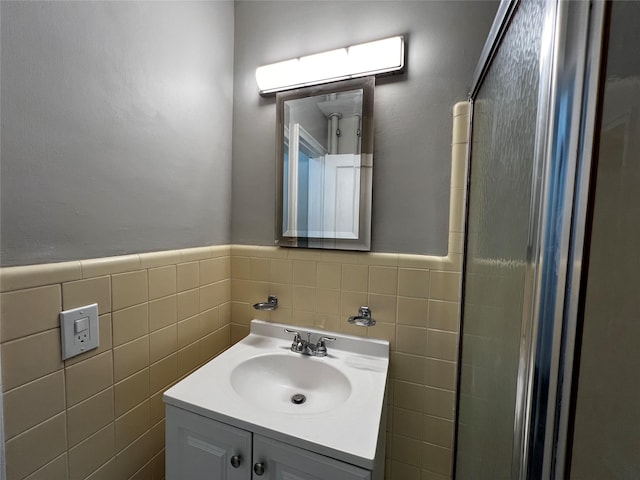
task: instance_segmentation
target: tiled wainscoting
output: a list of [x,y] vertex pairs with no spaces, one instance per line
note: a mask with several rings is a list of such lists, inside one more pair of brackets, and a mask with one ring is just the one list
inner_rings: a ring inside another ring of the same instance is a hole
[[[56,480],[71,479],[160,479],[164,477],[164,411],[162,391],[214,357],[230,345],[230,247],[222,246],[44,265],[2,269],[0,278],[1,298],[0,330],[7,471],[7,480],[28,479]],[[59,311],[98,302],[100,327],[100,348],[65,361],[61,360]]]
[[[390,340],[391,347],[386,470],[386,480],[448,480],[451,468],[458,331],[459,288],[462,257],[464,181],[469,113],[466,101],[454,107],[449,248],[447,257],[244,246],[218,246],[52,264],[0,269],[0,341],[7,469],[7,480],[122,479],[162,479],[164,475],[164,410],[161,395],[164,390],[246,335],[251,317]],[[66,361],[61,361],[59,311],[96,302],[100,305],[100,348]],[[378,323],[372,328],[355,327],[346,322],[363,305],[368,305]],[[279,296],[279,308],[272,312],[256,312],[250,305],[265,300],[270,293]]]

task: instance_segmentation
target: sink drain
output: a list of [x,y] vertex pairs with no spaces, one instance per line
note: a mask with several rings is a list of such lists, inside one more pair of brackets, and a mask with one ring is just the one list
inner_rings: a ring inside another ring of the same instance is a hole
[[297,405],[303,404],[306,400],[306,396],[298,393],[299,394],[294,394],[291,398],[291,402]]

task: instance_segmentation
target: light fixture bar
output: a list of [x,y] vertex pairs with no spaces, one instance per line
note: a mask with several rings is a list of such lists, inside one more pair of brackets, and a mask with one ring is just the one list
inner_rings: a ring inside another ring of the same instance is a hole
[[404,69],[404,36],[397,36],[380,40],[338,49],[263,66],[256,68],[256,79],[260,94],[264,94],[341,80],[400,71]]

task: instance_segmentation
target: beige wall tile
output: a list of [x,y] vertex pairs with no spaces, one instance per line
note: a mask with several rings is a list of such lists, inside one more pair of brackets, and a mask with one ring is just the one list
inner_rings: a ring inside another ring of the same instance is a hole
[[451,391],[434,388],[426,386],[428,387],[424,387],[424,413],[433,416],[446,419],[453,420],[454,415],[455,393]]
[[368,292],[368,285],[369,267],[365,265],[358,265],[342,264],[342,290],[346,291],[363,292]]
[[371,266],[369,269],[369,292],[373,293],[391,295],[396,295],[398,286],[398,269],[394,267]]
[[113,342],[113,346],[118,346],[147,334],[149,331],[149,325],[148,304],[144,303],[139,305],[121,310],[116,311],[112,314]]
[[225,325],[228,325],[231,321],[231,302],[227,302],[219,306],[219,323],[221,327]]
[[230,341],[232,345],[236,343],[241,340],[249,334],[249,327],[244,325],[240,325],[232,323],[230,333]]
[[165,480],[165,462],[166,464],[165,455],[165,450],[163,450],[153,458],[151,463],[152,467],[152,480]]
[[99,314],[103,314],[111,312],[111,279],[108,275],[84,280],[69,282],[62,284],[62,288],[63,308],[66,310],[76,308],[95,303],[98,303],[98,310]]
[[128,479],[140,469],[151,457],[150,432],[147,432],[139,437],[133,442],[116,455],[116,475],[112,478],[123,479]]
[[15,291],[0,294],[0,337],[0,341],[5,342],[36,333],[55,328],[59,326],[59,313],[61,309],[61,292],[59,284],[37,288]]
[[164,297],[176,293],[177,289],[176,265],[170,265],[151,269],[148,270],[148,280],[149,298],[150,300]]
[[398,267],[398,254],[392,253],[366,252],[359,252],[353,254],[358,264],[362,264],[375,266]]
[[452,421],[441,418],[424,415],[423,420],[423,436],[424,440],[432,444],[447,448],[452,448],[453,440],[453,431],[454,425]]
[[177,291],[180,292],[193,289],[199,287],[200,283],[199,274],[199,262],[190,262],[190,263],[177,264]]
[[293,307],[295,310],[314,311],[316,310],[316,288],[312,287],[298,286],[293,286]]
[[113,384],[113,358],[111,350],[99,355],[95,356],[84,361],[65,368],[65,379],[67,406],[69,407],[107,388]]
[[345,319],[350,316],[357,315],[359,310],[360,306],[366,306],[368,301],[368,295],[363,292],[350,292],[342,291],[341,300],[341,316]]
[[67,470],[67,454],[64,453],[41,468],[32,474],[25,478],[25,480],[68,480],[69,476]]
[[178,374],[177,353],[169,356],[155,363],[150,366],[150,392],[153,394],[166,388],[170,384],[178,378]]
[[180,262],[183,263],[204,260],[212,257],[213,252],[211,247],[205,246],[203,247],[198,247],[183,249],[180,250],[181,259]]
[[204,335],[212,333],[217,330],[220,326],[220,311],[221,307],[216,307],[204,311],[199,315],[200,321],[202,334]]
[[148,289],[147,270],[136,271],[112,275],[112,306],[113,310],[117,310],[128,307],[148,301]]
[[178,355],[177,362],[178,360],[178,376],[180,377],[188,373],[199,365],[200,361],[200,347],[197,342],[179,350],[177,355]]
[[60,329],[56,328],[48,331],[4,343],[1,350],[2,360],[2,384],[4,392],[61,369],[63,365],[61,357],[60,336]]
[[[394,460],[390,460],[391,474],[391,479],[414,480],[421,480],[421,475],[420,468],[416,466],[404,463]],[[388,445],[391,445],[391,442],[388,442]]]
[[319,262],[317,265],[317,287],[325,289],[340,289],[342,284],[342,278],[341,265],[338,263],[329,263]]
[[452,453],[450,449],[445,448],[427,443],[422,444],[423,449],[422,456],[422,466],[426,469],[442,475],[450,475],[451,471],[451,467]]
[[82,278],[89,278],[132,271],[140,269],[140,257],[136,254],[128,255],[82,260],[80,262],[82,269]]
[[[245,325],[249,325],[249,322],[253,314],[253,310],[248,303],[237,302],[231,302],[231,318],[233,323],[238,324]],[[279,306],[278,310],[282,310]]]
[[368,296],[368,305],[371,310],[373,318],[378,322],[392,323],[396,323],[397,303],[397,297],[394,295],[388,295],[374,294],[370,293]]
[[147,268],[147,269],[172,265],[180,263],[180,250],[165,250],[167,251],[150,252],[139,254],[141,268]]
[[450,198],[449,227],[449,232],[464,232],[465,214],[465,205],[464,203],[465,189],[461,188],[452,188],[450,191]]
[[394,401],[393,399],[394,406],[419,412],[423,411],[425,404],[425,388],[421,385],[396,380],[394,383]]
[[179,321],[177,325],[178,343],[178,349],[183,348],[195,342],[202,337],[202,330],[199,314],[181,321]]
[[69,480],[80,480],[84,479],[115,455],[114,442],[114,425],[111,423],[69,451]]
[[161,420],[165,418],[165,405],[163,401],[163,390],[160,390],[158,393],[151,395],[149,399],[150,407],[150,423],[154,424]]
[[399,324],[426,327],[428,322],[428,300],[415,298],[403,297],[398,297],[397,323]]
[[243,279],[247,280],[251,279],[250,271],[250,258],[241,256],[231,256],[231,277],[234,279]]
[[458,352],[457,349],[457,344],[458,336],[454,333],[428,329],[427,356],[443,360],[456,361]]
[[153,332],[149,335],[150,362],[153,363],[177,351],[177,332],[178,328],[176,324],[174,324]]
[[220,341],[220,335],[214,332],[207,335],[203,337],[199,340],[200,352],[200,363],[203,364],[211,359],[218,354],[222,348]]
[[456,302],[450,302],[434,300],[429,300],[429,313],[428,326],[432,329],[443,330],[457,333],[459,324],[459,304]]
[[115,421],[115,440],[116,452],[120,451],[149,429],[149,403],[147,399],[146,401],[132,409]]
[[9,291],[24,289],[82,279],[82,271],[80,262],[76,261],[67,262],[22,266],[0,268],[0,291],[4,292]]
[[149,396],[149,387],[150,379],[149,368],[146,368],[114,385],[114,396],[115,416],[118,417],[150,397]]
[[340,314],[341,297],[341,292],[338,290],[333,290],[317,289],[316,294],[317,305],[316,309],[318,313],[338,315]]
[[199,262],[199,282],[198,286],[203,286],[215,282],[219,276],[218,272],[220,259],[218,258],[210,258],[212,259],[203,260]]
[[255,281],[270,282],[271,280],[271,263],[270,259],[266,258],[256,258],[254,257],[250,259],[250,273],[251,279]]
[[151,301],[148,303],[149,313],[149,330],[152,332],[158,329],[177,323],[177,295],[173,295],[157,300]]
[[[63,411],[65,407],[64,376],[63,371],[59,370],[53,374],[42,377],[34,381],[10,391],[4,394],[4,425],[5,439],[9,439]],[[42,401],[45,397],[47,401]]]
[[392,354],[390,360],[391,377],[395,379],[418,384],[424,384],[425,372],[424,374],[425,366],[424,357],[397,352],[391,352]]
[[452,144],[461,143],[468,143],[469,118],[467,115],[458,115],[453,117]]
[[86,480],[111,480],[117,478],[117,472],[116,461],[115,457],[114,457],[91,474]]
[[452,160],[451,183],[451,188],[458,188],[460,189],[465,188],[466,184],[465,172],[468,150],[467,143],[463,144],[456,144],[452,146]]
[[66,439],[65,414],[62,413],[17,436],[6,442],[6,466],[7,480],[19,480],[35,471],[66,451]]
[[67,414],[67,423],[69,447],[72,447],[95,433],[108,424],[114,422],[114,389],[110,387],[68,409]]
[[393,432],[416,440],[422,440],[423,428],[423,414],[415,411],[398,408],[393,408]]
[[402,325],[398,325],[397,330],[396,347],[399,352],[420,355],[424,355],[427,347],[427,328],[414,327]]
[[113,349],[113,369],[114,381],[118,382],[146,367],[149,363],[149,336],[145,336],[138,339]]
[[271,274],[270,281],[275,283],[286,284],[291,284],[293,276],[293,261],[286,259],[271,259]]
[[390,448],[391,458],[400,462],[420,467],[421,463],[422,442],[418,440],[400,435],[393,434]]
[[398,275],[398,295],[406,297],[429,298],[429,270],[414,269],[400,268]]
[[199,313],[200,309],[200,293],[199,289],[193,289],[177,294],[177,317],[178,321],[188,318]]
[[165,422],[166,421],[162,420],[150,428],[151,432],[151,450],[154,455],[158,453],[165,448]]
[[316,315],[314,327],[323,329],[331,331],[339,331],[340,327],[340,316],[337,314],[335,315],[318,313]]
[[430,358],[425,358],[425,372],[424,383],[429,386],[451,390],[455,390],[456,372],[457,374],[456,363],[451,361],[446,361]]
[[367,329],[367,336],[371,338],[379,339],[388,341],[390,345],[390,350],[396,350],[396,325],[381,322],[377,322],[375,326]]
[[293,279],[292,281],[293,285],[299,286],[316,287],[316,262],[311,261],[293,260]]

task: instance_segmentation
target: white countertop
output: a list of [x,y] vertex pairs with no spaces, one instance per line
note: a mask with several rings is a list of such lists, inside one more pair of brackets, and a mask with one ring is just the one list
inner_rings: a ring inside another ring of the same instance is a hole
[[[165,403],[235,426],[368,469],[373,468],[383,407],[389,360],[389,344],[385,341],[358,337],[325,331],[253,320],[251,324],[251,333],[241,341],[165,392],[164,397]],[[320,413],[305,413],[304,406],[291,405],[291,411],[277,411],[261,405],[260,398],[245,399],[234,390],[231,383],[231,373],[236,366],[251,358],[266,354],[289,355],[310,362],[322,362],[339,370],[348,379],[351,388],[347,399],[335,407]],[[327,343],[328,357],[310,357],[289,351],[293,336],[284,332],[284,328],[312,333],[312,343],[319,335],[336,337],[336,341]]]

